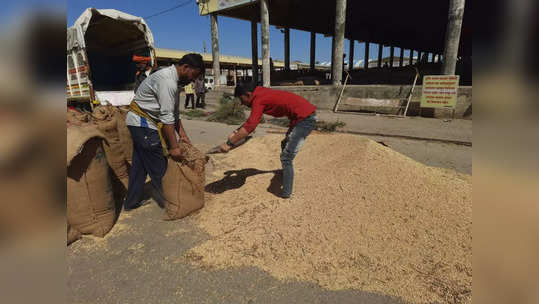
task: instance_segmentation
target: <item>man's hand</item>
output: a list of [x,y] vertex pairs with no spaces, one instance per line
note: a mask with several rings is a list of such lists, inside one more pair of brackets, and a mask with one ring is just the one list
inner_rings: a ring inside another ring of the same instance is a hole
[[189,138],[187,137],[181,137],[180,139],[181,141],[190,145],[192,145]]
[[176,147],[172,149],[170,149],[168,150],[169,154],[173,160],[177,161],[181,161],[182,157],[182,151],[180,147]]
[[225,143],[224,143],[218,148],[220,148],[220,152],[225,153],[230,152],[228,151],[232,148],[229,146]]

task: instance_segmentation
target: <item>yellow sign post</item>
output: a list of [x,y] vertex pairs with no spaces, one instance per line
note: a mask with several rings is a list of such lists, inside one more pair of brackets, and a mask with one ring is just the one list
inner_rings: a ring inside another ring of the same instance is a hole
[[447,108],[454,109],[457,102],[457,96],[459,84],[459,75],[425,75],[423,79],[421,103],[419,106],[429,108]]

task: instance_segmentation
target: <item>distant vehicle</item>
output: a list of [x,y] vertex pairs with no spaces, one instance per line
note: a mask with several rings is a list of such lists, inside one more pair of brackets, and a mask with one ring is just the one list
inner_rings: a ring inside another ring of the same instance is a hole
[[136,64],[133,60],[133,55],[150,57],[152,67],[155,62],[155,56],[153,36],[148,26],[142,18],[112,9],[101,9],[87,8],[72,26],[67,29],[67,84],[66,89],[67,101],[69,105],[81,105],[93,107],[93,103],[110,104],[117,106],[129,104],[133,98],[136,75]]
[[[207,90],[214,90],[215,88],[215,77],[212,75],[205,75],[205,86]],[[220,75],[220,85],[226,85],[227,83],[227,79],[226,75]]]

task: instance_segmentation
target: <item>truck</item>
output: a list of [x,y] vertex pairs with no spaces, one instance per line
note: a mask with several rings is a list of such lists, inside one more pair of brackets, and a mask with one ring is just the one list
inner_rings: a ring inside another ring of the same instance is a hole
[[153,35],[143,18],[135,16],[113,9],[103,9],[87,8],[67,31],[67,81],[66,92],[68,105],[92,109],[95,104],[110,104],[115,106],[128,105],[134,97],[134,89],[136,77],[136,65],[133,60],[134,56],[140,56],[149,57],[151,66],[155,65],[155,52]]

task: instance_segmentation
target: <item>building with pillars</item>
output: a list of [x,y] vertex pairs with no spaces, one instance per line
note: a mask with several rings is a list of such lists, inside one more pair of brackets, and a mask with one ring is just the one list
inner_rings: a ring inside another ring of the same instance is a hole
[[[376,69],[383,66],[382,46],[390,47],[390,55],[388,60],[390,68],[401,68],[415,63],[412,58],[423,58],[424,53],[429,55],[426,63],[432,64],[429,73],[452,74],[465,72],[469,69],[457,67],[464,62],[471,62],[472,46],[471,28],[467,24],[468,16],[471,12],[465,0],[430,1],[426,0],[408,1],[391,1],[389,10],[387,1],[359,1],[345,0],[323,1],[297,0],[198,0],[200,15],[210,15],[211,21],[213,65],[216,74],[220,72],[219,49],[218,16],[226,16],[250,21],[252,34],[252,70],[258,70],[261,66],[262,73],[254,73],[253,80],[265,86],[271,86],[273,74],[270,70],[269,24],[282,28],[284,35],[284,67],[281,76],[293,77],[290,64],[290,28],[311,32],[310,53],[309,69],[315,71],[316,35],[320,34],[332,37],[331,84],[338,85],[342,83],[345,66],[352,72],[356,56],[353,42],[348,50],[344,50],[344,42],[347,38],[352,42],[358,41],[365,44],[365,53],[363,58],[378,58],[376,67],[370,66],[370,60],[364,61],[363,69]],[[262,56],[260,65],[258,61],[258,39],[261,39]],[[369,54],[371,44],[378,44],[378,54]],[[258,38],[257,22],[261,22],[261,34]],[[471,79],[471,68],[470,75],[461,75],[461,80]],[[405,58],[403,50],[413,54]],[[346,51],[348,55],[345,64],[343,56]],[[444,58],[441,62],[433,59]],[[258,74],[262,75],[262,79],[257,79]],[[375,70],[371,77],[376,78]],[[395,52],[396,47],[400,52]]]

